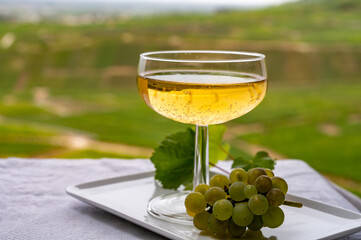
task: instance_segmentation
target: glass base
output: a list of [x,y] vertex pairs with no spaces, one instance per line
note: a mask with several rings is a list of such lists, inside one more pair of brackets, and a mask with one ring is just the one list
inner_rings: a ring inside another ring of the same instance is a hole
[[192,225],[192,219],[187,213],[184,204],[185,197],[187,196],[188,192],[179,192],[175,193],[165,194],[154,198],[149,202],[148,207],[148,211],[151,215],[155,217],[166,221],[179,223],[181,224]]

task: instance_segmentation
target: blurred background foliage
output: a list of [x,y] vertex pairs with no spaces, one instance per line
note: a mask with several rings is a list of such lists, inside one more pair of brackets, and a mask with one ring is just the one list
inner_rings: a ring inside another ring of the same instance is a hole
[[167,135],[188,127],[162,117],[147,107],[138,96],[135,81],[138,57],[141,52],[157,50],[182,49],[206,49],[256,51],[266,54],[269,77],[269,88],[265,99],[255,110],[245,116],[227,123],[228,130],[224,139],[232,145],[231,153],[247,156],[265,148],[279,159],[287,158],[302,159],[337,183],[361,196],[361,2],[357,0],[303,0],[261,9],[239,10],[222,9],[205,13],[171,13],[105,17],[100,21],[85,21],[83,16],[68,18],[63,21],[43,20],[35,22],[17,21],[7,16],[0,19],[0,157],[69,158],[92,158],[109,157],[122,158],[149,157],[154,147]]

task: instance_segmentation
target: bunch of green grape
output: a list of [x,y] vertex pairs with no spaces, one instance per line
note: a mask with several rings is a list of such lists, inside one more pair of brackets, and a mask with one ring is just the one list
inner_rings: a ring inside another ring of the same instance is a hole
[[245,233],[247,228],[253,231],[259,231],[262,227],[277,228],[284,222],[284,213],[280,207],[284,202],[288,187],[287,183],[283,178],[275,177],[273,172],[269,169],[257,168],[250,169],[248,172],[240,168],[236,168],[230,173],[229,178],[223,175],[214,175],[210,180],[210,184],[200,184],[194,188],[194,191],[188,194],[185,200],[185,205],[187,212],[193,219],[193,223],[195,227],[201,230],[208,230],[215,234],[222,234],[228,232],[235,237],[240,237]]

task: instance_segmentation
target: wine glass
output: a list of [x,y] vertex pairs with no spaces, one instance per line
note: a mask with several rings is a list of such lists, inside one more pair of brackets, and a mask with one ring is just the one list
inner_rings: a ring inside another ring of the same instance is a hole
[[[179,122],[196,125],[195,138],[195,151],[193,188],[201,183],[209,184],[209,165],[208,144],[209,138],[208,125],[223,123],[241,116],[252,110],[261,102],[265,95],[267,87],[267,80],[265,62],[265,56],[259,53],[228,51],[162,51],[141,53],[139,61],[137,83],[139,93],[148,106],[158,113],[168,118]],[[170,221],[183,222],[188,222],[192,219],[187,215],[184,205],[184,200],[187,192],[177,192],[156,197],[151,200],[147,210],[154,216]]]

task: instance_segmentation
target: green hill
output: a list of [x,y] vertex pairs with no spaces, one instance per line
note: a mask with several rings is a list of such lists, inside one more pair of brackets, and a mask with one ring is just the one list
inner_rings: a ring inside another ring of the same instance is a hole
[[336,42],[360,44],[361,40],[361,5],[359,0],[305,0],[303,1],[295,2],[260,10],[246,11],[222,11],[212,15],[204,15],[194,14],[169,16],[167,15],[158,17],[142,18],[123,25],[129,30],[133,29],[140,30],[138,27],[147,26],[147,33],[185,34],[181,36],[196,37],[202,37],[223,38],[243,40],[263,40],[284,41],[328,42],[332,43]]

